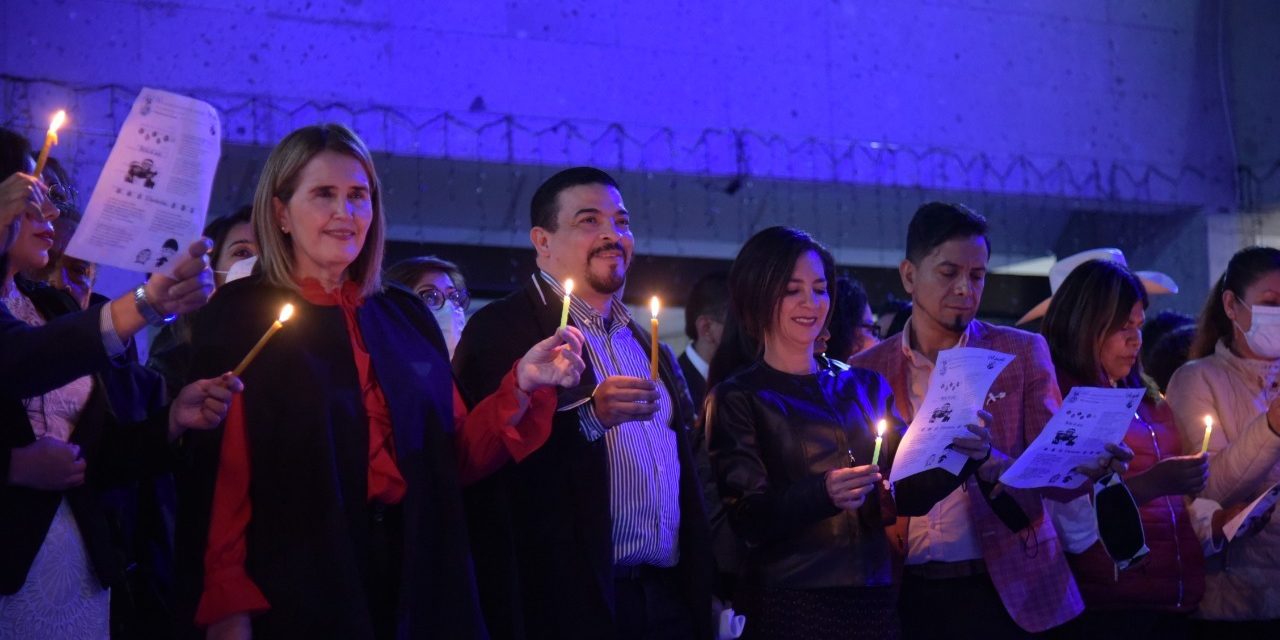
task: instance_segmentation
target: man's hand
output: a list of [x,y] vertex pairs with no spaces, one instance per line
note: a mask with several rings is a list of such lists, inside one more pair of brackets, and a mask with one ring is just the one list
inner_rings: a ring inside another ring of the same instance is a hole
[[243,391],[243,384],[239,378],[228,372],[217,378],[199,380],[184,387],[170,406],[169,440],[174,440],[188,429],[208,430],[217,427],[225,418],[234,394]]
[[660,397],[656,387],[657,383],[649,379],[624,376],[610,376],[600,383],[594,392],[592,400],[597,417],[607,429],[625,422],[648,420],[658,411],[657,401]]
[[145,286],[148,302],[162,315],[181,314],[193,311],[203,306],[208,300],[214,289],[214,279],[208,256],[212,248],[211,242],[204,237],[190,244],[187,253],[176,263],[172,278],[156,272],[148,280]]
[[542,387],[552,386],[571,387],[578,384],[581,375],[585,368],[585,364],[581,357],[584,338],[579,329],[570,325],[560,329],[552,336],[534,345],[521,359],[516,369],[517,387],[526,393],[531,393]]
[[875,490],[877,484],[882,478],[877,465],[864,465],[856,467],[831,469],[825,475],[825,485],[829,498],[837,508],[847,511],[853,511],[859,508],[865,501],[867,494]]
[[45,436],[28,445],[11,450],[10,467],[8,484],[46,491],[63,491],[83,484],[85,479],[86,462],[80,456],[80,446],[51,437]]

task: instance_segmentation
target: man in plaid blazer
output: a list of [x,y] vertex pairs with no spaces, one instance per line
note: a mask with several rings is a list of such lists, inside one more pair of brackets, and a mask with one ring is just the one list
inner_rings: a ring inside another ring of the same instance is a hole
[[991,455],[974,476],[920,517],[904,518],[893,536],[904,548],[906,560],[899,606],[905,638],[957,637],[992,638],[1023,637],[1059,626],[1083,612],[1083,602],[1064,556],[1063,548],[1038,492],[1006,489],[1031,522],[1017,533],[996,515],[979,485],[978,476],[991,482],[1039,433],[1062,402],[1046,342],[1038,335],[974,320],[980,303],[990,251],[985,218],[960,205],[929,203],[919,208],[909,226],[906,257],[899,270],[913,303],[912,315],[900,336],[888,339],[856,357],[851,364],[878,372],[890,380],[899,412],[909,421],[923,399],[938,351],[958,346],[980,347],[1017,356],[995,381],[986,400]]

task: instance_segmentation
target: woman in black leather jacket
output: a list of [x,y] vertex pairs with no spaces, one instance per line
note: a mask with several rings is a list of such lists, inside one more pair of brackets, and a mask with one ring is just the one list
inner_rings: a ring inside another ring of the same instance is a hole
[[[813,357],[813,343],[827,322],[831,304],[827,286],[835,280],[831,254],[804,231],[777,226],[760,232],[744,245],[730,272],[731,312],[729,320],[747,344],[758,345],[756,360],[715,387],[708,398],[706,417],[712,463],[731,527],[748,549],[734,605],[747,619],[745,638],[889,638],[897,636],[890,548],[884,529],[888,519],[881,507],[881,482],[904,425],[894,410],[890,384],[878,374],[862,369],[840,370],[821,367]],[[876,423],[883,418],[890,427],[878,466],[871,465]],[[721,349],[741,349],[741,344],[725,344]]]

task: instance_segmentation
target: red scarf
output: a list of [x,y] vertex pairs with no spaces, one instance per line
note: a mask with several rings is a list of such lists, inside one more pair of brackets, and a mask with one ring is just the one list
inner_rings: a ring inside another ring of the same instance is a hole
[[364,300],[360,296],[359,287],[354,281],[345,281],[337,292],[326,292],[317,280],[308,278],[301,281],[301,296],[312,304],[320,306],[337,306],[341,308],[353,352],[362,393],[362,403],[369,420],[368,500],[397,505],[404,497],[406,484],[396,465],[391,417],[385,397],[376,377],[372,361],[360,332],[355,313]]

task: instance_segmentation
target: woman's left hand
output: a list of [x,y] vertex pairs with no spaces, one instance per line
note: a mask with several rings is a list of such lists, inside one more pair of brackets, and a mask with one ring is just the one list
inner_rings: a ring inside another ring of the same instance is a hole
[[234,394],[243,391],[244,387],[239,378],[229,372],[215,378],[198,380],[183,388],[170,406],[170,440],[175,439],[188,429],[208,430],[218,426],[225,418]]
[[581,357],[584,339],[581,331],[572,325],[560,329],[552,336],[534,345],[520,361],[516,369],[516,381],[518,388],[526,393],[532,393],[541,387],[550,386],[570,387],[578,384],[581,375],[585,368],[585,364]]
[[1084,475],[1094,482],[1111,473],[1124,474],[1128,469],[1128,463],[1133,460],[1135,454],[1131,448],[1122,442],[1117,444],[1106,444],[1107,455],[1099,457],[1095,465],[1080,465],[1076,467],[1075,471]]

